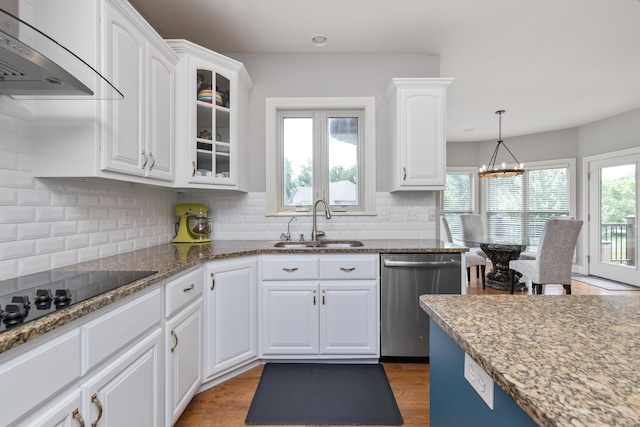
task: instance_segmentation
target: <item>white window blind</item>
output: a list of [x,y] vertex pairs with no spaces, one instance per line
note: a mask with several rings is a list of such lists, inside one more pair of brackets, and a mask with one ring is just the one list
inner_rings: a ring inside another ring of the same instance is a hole
[[442,205],[443,213],[449,225],[453,239],[461,240],[462,236],[460,218],[460,214],[474,213],[474,199],[473,195],[474,189],[475,171],[468,170],[466,171],[448,171],[446,178],[446,188],[443,194],[443,200]]
[[492,179],[487,180],[487,222],[486,226],[488,235],[497,238],[504,238],[523,237],[533,248],[538,244],[544,223],[550,217],[566,215],[570,215],[570,183],[568,166],[560,166],[526,170],[524,174],[516,177]]

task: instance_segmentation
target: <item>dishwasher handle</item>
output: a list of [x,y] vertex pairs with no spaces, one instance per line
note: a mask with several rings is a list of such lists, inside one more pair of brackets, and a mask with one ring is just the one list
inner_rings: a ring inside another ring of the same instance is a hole
[[383,261],[384,267],[415,268],[434,268],[450,266],[458,265],[461,263],[457,260],[437,261],[399,261],[384,259]]

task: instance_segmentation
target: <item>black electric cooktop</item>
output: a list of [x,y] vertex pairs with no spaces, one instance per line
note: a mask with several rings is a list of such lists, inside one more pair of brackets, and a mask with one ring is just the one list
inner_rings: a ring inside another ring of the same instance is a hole
[[11,328],[36,319],[45,315],[106,292],[126,284],[156,273],[156,271],[65,271],[53,270],[0,281],[0,333]]

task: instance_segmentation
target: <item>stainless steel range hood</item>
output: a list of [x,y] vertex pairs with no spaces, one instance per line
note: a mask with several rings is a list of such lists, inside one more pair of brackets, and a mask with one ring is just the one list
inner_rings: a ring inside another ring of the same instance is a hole
[[0,95],[7,95],[20,99],[124,99],[123,95],[107,80],[83,60],[42,32],[7,11],[0,9]]

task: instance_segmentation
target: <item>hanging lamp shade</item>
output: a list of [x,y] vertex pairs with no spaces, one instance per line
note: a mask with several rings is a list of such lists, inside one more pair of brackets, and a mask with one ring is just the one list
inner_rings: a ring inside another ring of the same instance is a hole
[[[499,110],[495,113],[499,116],[499,135],[496,146],[490,159],[488,165],[482,165],[479,169],[478,176],[481,178],[489,178],[510,177],[520,175],[524,173],[523,164],[518,161],[503,141],[501,135],[501,120],[502,116],[505,112],[505,110]],[[513,167],[509,168],[506,163],[496,166],[496,160],[500,147],[503,147],[511,156],[515,162]]]

